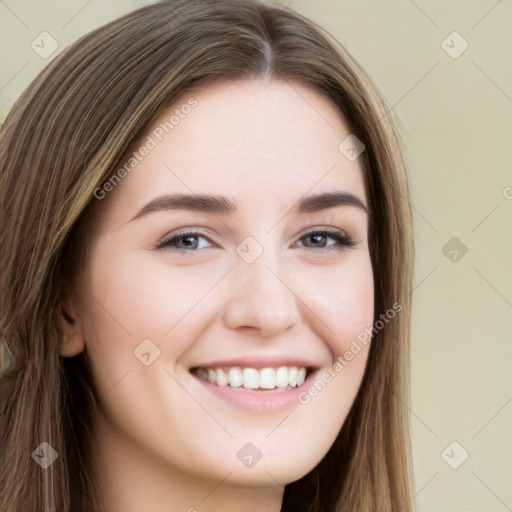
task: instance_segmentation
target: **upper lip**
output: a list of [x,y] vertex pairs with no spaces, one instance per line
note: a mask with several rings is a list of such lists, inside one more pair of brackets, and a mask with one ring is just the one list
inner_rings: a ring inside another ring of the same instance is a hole
[[259,369],[264,368],[278,368],[283,366],[292,367],[304,367],[310,370],[315,370],[321,366],[309,360],[295,356],[276,356],[272,357],[260,355],[251,355],[242,357],[227,359],[221,359],[192,366],[191,369],[208,368],[237,367],[247,367]]

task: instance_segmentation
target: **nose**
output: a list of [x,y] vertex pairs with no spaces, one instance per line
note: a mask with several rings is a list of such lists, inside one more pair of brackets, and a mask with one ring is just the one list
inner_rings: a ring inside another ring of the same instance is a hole
[[257,260],[249,264],[241,260],[237,261],[235,268],[231,275],[232,282],[229,287],[229,297],[226,303],[224,313],[224,321],[227,327],[234,329],[245,329],[263,337],[274,337],[296,325],[300,322],[300,314],[297,303],[298,299],[291,287],[280,274],[279,268],[274,259],[266,258],[265,251]]

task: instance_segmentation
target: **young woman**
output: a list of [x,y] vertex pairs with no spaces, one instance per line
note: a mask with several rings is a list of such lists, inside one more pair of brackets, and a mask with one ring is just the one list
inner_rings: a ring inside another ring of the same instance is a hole
[[59,55],[37,78],[16,103],[2,127],[0,153],[2,295],[0,332],[11,367],[0,380],[1,399],[0,510],[7,512],[146,511],[411,511],[408,414],[409,323],[413,245],[407,178],[394,130],[378,93],[351,57],[317,26],[292,11],[249,0],[172,0],[145,7],[90,33]]

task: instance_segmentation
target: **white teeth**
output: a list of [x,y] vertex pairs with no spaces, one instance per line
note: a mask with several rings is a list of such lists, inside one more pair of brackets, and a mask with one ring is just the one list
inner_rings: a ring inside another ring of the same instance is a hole
[[258,371],[253,368],[244,368],[243,373],[243,387],[250,389],[255,389],[259,387],[259,378]]
[[273,389],[276,387],[275,382],[276,378],[275,377],[275,370],[272,368],[265,368],[259,371],[259,386],[263,389]]
[[234,367],[224,369],[220,368],[215,369],[211,368],[200,368],[195,371],[196,375],[202,379],[219,386],[224,387],[228,385],[235,388],[242,387],[246,389],[250,389],[271,390],[277,388],[281,389],[298,387],[303,385],[305,381],[307,372],[306,367],[289,367],[283,366],[278,368],[273,368],[269,367],[260,369],[249,367],[244,368]]
[[275,385],[280,388],[284,388],[289,384],[288,373],[288,369],[285,367],[281,367],[276,370],[275,377]]
[[289,370],[288,378],[289,380],[289,384],[293,387],[295,387],[297,384],[297,368],[295,367],[291,367]]
[[304,383],[306,376],[306,369],[304,368],[300,368],[297,373],[297,385],[298,387],[302,385]]
[[236,367],[234,367],[229,370],[229,385],[232,387],[238,387],[242,386],[243,382],[243,375],[240,368]]
[[210,381],[214,384],[216,383],[217,385],[222,387],[227,386],[228,382],[228,378],[226,374],[223,370],[219,368],[216,372],[216,380]]

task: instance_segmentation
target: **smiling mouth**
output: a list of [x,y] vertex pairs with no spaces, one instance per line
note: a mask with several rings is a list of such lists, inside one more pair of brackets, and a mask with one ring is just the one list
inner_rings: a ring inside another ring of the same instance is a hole
[[259,369],[250,367],[240,367],[211,368],[195,368],[191,369],[191,373],[200,379],[220,387],[227,387],[245,389],[255,391],[269,391],[278,389],[285,390],[293,389],[303,385],[310,371],[307,367],[283,366],[276,368],[268,367]]

